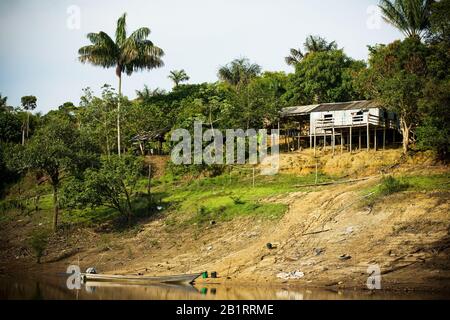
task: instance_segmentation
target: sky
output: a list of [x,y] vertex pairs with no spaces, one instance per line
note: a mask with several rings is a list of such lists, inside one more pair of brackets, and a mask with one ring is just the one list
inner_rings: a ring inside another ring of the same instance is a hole
[[86,33],[104,31],[113,37],[117,18],[126,11],[129,32],[143,26],[151,28],[150,40],[165,51],[164,67],[123,76],[123,93],[133,99],[136,91],[147,85],[152,89],[159,87],[169,91],[173,84],[167,77],[170,70],[185,69],[191,79],[188,83],[215,82],[218,69],[235,58],[246,57],[262,66],[265,71],[293,71],[284,61],[284,57],[289,54],[289,48],[300,48],[309,34],[318,35],[337,42],[351,58],[367,60],[367,45],[392,42],[403,37],[398,31],[383,21],[376,7],[379,0],[170,0],[0,0],[0,94],[7,96],[9,105],[18,106],[22,95],[35,95],[38,99],[37,112],[46,112],[68,101],[78,104],[83,88],[91,87],[97,95],[105,82],[116,88],[118,82],[114,69],[104,69],[79,62],[77,52],[80,47],[89,44]]

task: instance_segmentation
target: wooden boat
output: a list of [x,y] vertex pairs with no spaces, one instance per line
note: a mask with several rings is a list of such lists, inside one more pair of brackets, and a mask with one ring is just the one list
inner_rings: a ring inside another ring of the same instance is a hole
[[180,275],[162,276],[155,276],[127,275],[115,275],[99,274],[83,273],[82,278],[83,282],[112,282],[135,283],[156,283],[179,284],[192,284],[196,278],[200,277],[203,273],[187,274]]

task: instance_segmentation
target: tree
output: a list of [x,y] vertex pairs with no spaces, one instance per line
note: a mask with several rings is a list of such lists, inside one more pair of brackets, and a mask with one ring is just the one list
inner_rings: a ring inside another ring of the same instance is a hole
[[442,0],[432,4],[431,8],[430,23],[429,33],[428,33],[427,37],[429,41],[434,43],[438,42],[450,44],[450,18],[449,20],[450,12],[450,0]]
[[302,52],[300,48],[299,49],[291,48],[290,51],[290,55],[286,57],[285,58],[285,62],[290,66],[294,66],[298,63],[304,58],[304,54]]
[[25,136],[28,140],[29,136],[30,126],[30,111],[34,110],[37,106],[37,98],[34,96],[31,95],[27,96],[23,96],[21,99],[21,106],[26,113],[26,120],[23,125],[22,132],[22,145],[24,145],[25,141]]
[[417,38],[407,38],[403,41],[397,41],[386,46],[382,45],[370,48],[369,67],[366,72],[362,73],[359,82],[366,88],[366,92],[369,92],[369,97],[376,100],[382,105],[398,114],[400,122],[400,127],[403,137],[403,151],[406,154],[410,148],[411,143],[415,142],[415,129],[420,121],[419,101],[423,98],[423,89],[426,83],[427,69],[427,62],[428,48]]
[[20,118],[17,113],[7,112],[0,112],[0,142],[20,143],[21,139],[21,130],[23,126]]
[[141,102],[146,102],[151,98],[157,96],[166,94],[164,89],[157,88],[153,90],[152,90],[146,85],[143,86],[145,87],[141,90],[136,90],[137,100]]
[[434,0],[380,0],[379,6],[382,12],[384,20],[398,29],[408,37],[416,37],[421,38],[429,26],[430,22],[430,14],[431,6],[434,2]]
[[240,58],[234,60],[230,63],[224,66],[219,69],[218,74],[219,79],[225,82],[234,86],[244,86],[249,83],[251,79],[257,76],[261,73],[261,68],[259,65],[251,63],[247,58]]
[[119,157],[121,153],[120,118],[120,108],[122,96],[122,73],[129,75],[136,71],[147,69],[149,70],[164,66],[162,59],[164,53],[162,49],[154,45],[151,41],[147,39],[150,33],[150,29],[145,27],[140,28],[133,32],[127,38],[126,25],[126,14],[124,14],[117,20],[116,37],[114,42],[109,35],[102,31],[98,33],[90,33],[86,36],[93,44],[79,48],[79,60],[84,63],[88,63],[105,68],[116,67],[116,75],[119,80],[118,92],[119,96],[119,101],[117,105],[117,145]]
[[0,112],[10,112],[14,109],[12,107],[7,104],[7,99],[6,95],[4,98],[0,93]]
[[27,169],[40,170],[45,173],[53,189],[53,203],[54,207],[53,224],[53,229],[56,230],[58,224],[59,210],[59,205],[58,194],[61,182],[65,178],[95,164],[97,151],[96,147],[87,136],[83,135],[80,131],[76,130],[73,124],[64,119],[54,117],[46,125],[38,130],[20,152],[18,152],[13,165],[16,170],[23,170]]
[[360,95],[353,83],[353,75],[357,72],[365,67],[365,63],[361,61],[356,61],[350,58],[341,50],[335,50],[311,53],[296,65],[296,69],[294,74],[290,76],[288,88],[285,98],[292,104],[307,104],[331,102],[340,102],[360,99]]
[[[114,142],[115,140],[116,130],[114,110],[116,108],[118,101],[118,95],[110,85],[106,84],[101,87],[102,92],[100,97],[94,96],[90,89],[85,89],[85,93],[82,97],[78,113],[78,121],[83,124],[82,126],[83,130],[89,133],[101,148],[103,153],[109,156],[115,145]],[[122,106],[129,103],[124,99],[122,102]]]
[[290,56],[285,57],[286,63],[291,66],[294,66],[311,53],[316,52],[325,52],[335,50],[337,50],[337,45],[335,41],[328,43],[323,37],[310,35],[307,38],[303,46],[306,53],[304,55],[300,49],[293,49],[295,48],[290,49]]
[[186,73],[184,69],[180,70],[176,70],[170,71],[170,75],[167,77],[170,79],[174,82],[175,87],[179,87],[178,86],[181,82],[185,82],[189,80],[190,78]]
[[424,113],[423,120],[417,130],[418,147],[424,149],[430,149],[435,150],[438,156],[443,160],[450,160],[450,129],[448,125],[450,122],[450,112],[448,108],[450,105],[450,78],[445,80],[439,80],[435,79],[427,82],[424,91],[424,96],[419,103],[420,111]]
[[80,179],[73,179],[64,187],[63,194],[63,199],[67,206],[79,206],[84,207],[89,205],[93,207],[102,206],[106,206],[116,210],[126,217],[128,222],[131,222],[132,214],[132,199],[136,192],[136,184],[140,176],[140,171],[142,168],[142,160],[131,156],[126,156],[120,157],[114,155],[103,160],[100,169],[87,169]]

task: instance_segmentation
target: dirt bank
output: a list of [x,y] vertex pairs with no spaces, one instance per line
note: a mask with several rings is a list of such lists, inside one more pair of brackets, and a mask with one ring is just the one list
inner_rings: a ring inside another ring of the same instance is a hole
[[[34,271],[64,271],[68,264],[80,264],[82,268],[94,265],[100,272],[131,273],[158,275],[205,271],[218,271],[219,279],[203,280],[225,283],[258,283],[337,288],[365,289],[369,266],[378,265],[382,274],[382,288],[396,290],[450,290],[450,215],[450,191],[404,191],[395,193],[373,202],[368,201],[363,190],[369,190],[381,182],[379,176],[365,181],[312,188],[266,198],[264,201],[289,204],[287,212],[279,221],[270,221],[256,217],[240,217],[227,222],[219,222],[205,226],[173,226],[168,224],[163,214],[152,218],[125,233],[117,234],[104,234],[91,229],[80,229],[60,234],[57,249],[47,254],[42,265],[35,265],[31,256],[25,252],[18,254],[16,247],[4,243],[2,251],[2,270],[10,269],[12,265]],[[370,164],[371,154],[346,155],[341,158],[331,157],[321,159],[331,173],[346,169],[349,177],[377,174],[388,167],[392,174],[440,174],[449,172],[448,167],[427,162],[405,161],[400,165],[396,165],[399,158],[399,152],[387,151],[384,155],[372,154],[380,158],[377,165]],[[295,162],[311,155],[299,154],[296,161],[294,155],[286,155],[282,160],[284,171],[295,170]],[[278,273],[299,271],[304,275],[298,280],[285,280],[277,277]],[[11,235],[18,226],[17,222],[8,229]],[[272,243],[276,248],[268,250],[267,243]],[[294,166],[285,165],[294,161]]]

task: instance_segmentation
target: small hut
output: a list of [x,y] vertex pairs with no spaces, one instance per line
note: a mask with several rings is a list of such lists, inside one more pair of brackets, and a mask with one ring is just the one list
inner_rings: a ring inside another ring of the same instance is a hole
[[162,155],[163,153],[162,149],[162,145],[165,141],[165,135],[170,131],[167,127],[163,129],[159,129],[154,131],[140,133],[134,136],[131,140],[132,143],[138,145],[140,151],[142,155],[146,155],[146,145],[153,142],[157,144],[157,148],[156,153],[152,147],[150,150],[151,155],[155,154]]

